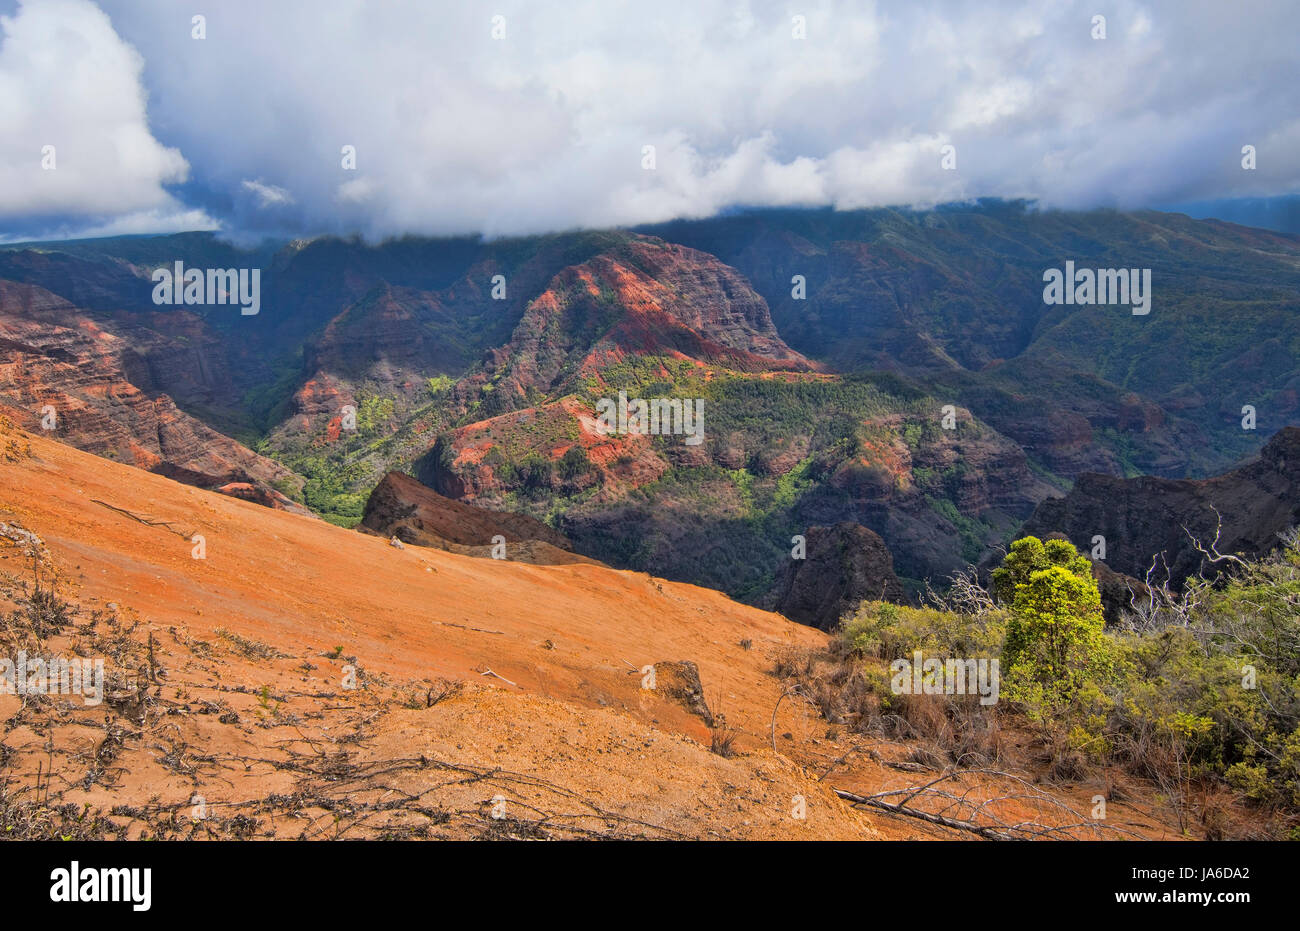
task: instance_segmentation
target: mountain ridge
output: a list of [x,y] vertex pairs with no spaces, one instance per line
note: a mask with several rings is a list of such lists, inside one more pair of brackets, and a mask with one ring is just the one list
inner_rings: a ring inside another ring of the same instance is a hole
[[[1300,306],[1300,238],[1167,214],[1035,212],[1007,203],[913,211],[767,210],[642,228],[492,241],[403,239],[377,245],[327,238],[240,252],[201,235],[0,250],[0,274],[39,279],[94,296],[93,320],[110,320],[140,348],[156,387],[197,419],[241,438],[291,473],[270,483],[325,518],[351,527],[362,519],[366,498],[389,470],[405,470],[439,492],[493,509],[527,513],[567,535],[587,557],[719,587],[751,601],[766,597],[787,559],[788,538],[811,527],[857,522],[883,538],[911,595],[1005,543],[1042,501],[1087,472],[1174,477],[1213,474],[1255,450],[1259,435],[1236,428],[1236,407],[1249,402],[1258,412],[1261,434],[1300,417],[1299,345],[1285,322]],[[212,308],[112,309],[171,250],[189,262],[267,260],[262,314],[242,319]],[[1156,297],[1150,317],[1132,317],[1125,308],[1053,308],[1042,304],[1041,270],[1065,261],[1154,266]],[[594,405],[620,391],[630,396],[702,400],[707,431],[702,447],[687,447],[667,437],[593,435]],[[166,364],[167,351],[183,342],[202,349],[197,366]],[[938,425],[951,410],[953,430]]]

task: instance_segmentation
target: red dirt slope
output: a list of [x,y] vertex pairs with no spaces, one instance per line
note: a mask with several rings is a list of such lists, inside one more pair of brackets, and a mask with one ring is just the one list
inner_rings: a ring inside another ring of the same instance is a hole
[[[703,589],[592,565],[536,566],[406,546],[198,489],[102,459],[0,424],[0,653],[34,652],[105,660],[104,704],[86,706],[78,696],[0,695],[0,757],[9,780],[0,787],[0,818],[14,837],[541,837],[852,838],[937,836],[943,830],[914,820],[854,810],[834,795],[832,784],[861,793],[927,780],[875,753],[857,752],[804,702],[778,703],[783,687],[772,673],[776,660],[825,645],[825,635]],[[71,622],[42,633],[27,620],[32,568],[77,608]],[[696,664],[703,695],[691,695],[683,661]],[[1086,806],[1090,788],[1061,794],[1075,810]],[[730,757],[709,751],[711,740],[733,738]],[[643,668],[654,664],[659,677],[655,690],[643,688]],[[1143,815],[1139,833],[1162,833]],[[807,817],[792,817],[801,797]],[[205,558],[193,558],[200,535]]]

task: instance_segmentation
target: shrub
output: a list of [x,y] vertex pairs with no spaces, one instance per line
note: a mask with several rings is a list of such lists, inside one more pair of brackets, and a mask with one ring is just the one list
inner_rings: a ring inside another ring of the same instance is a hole
[[1013,543],[1001,567],[992,572],[993,592],[1004,605],[1011,605],[1014,601],[1018,586],[1029,583],[1033,573],[1053,567],[1059,567],[1082,579],[1092,580],[1091,562],[1079,553],[1072,544],[1065,540],[1053,539],[1045,542],[1033,536],[1027,536]]
[[1104,621],[1098,589],[1090,577],[1086,581],[1057,565],[1033,573],[1028,582],[1018,585],[1007,626],[1002,660],[1004,672],[1012,682],[1035,683],[1066,699],[1086,681],[1100,672],[1099,665],[1108,651],[1103,635]]
[[840,632],[840,650],[860,655],[888,659],[910,658],[915,649],[936,657],[995,658],[1000,654],[1004,635],[1005,613],[996,611],[977,617],[928,608],[920,608],[866,600],[851,617],[847,618]]
[[829,657],[783,660],[777,674],[793,678],[826,717],[894,738],[935,740],[959,766],[999,758],[1005,706],[981,707],[968,696],[894,695],[882,660],[908,656],[916,649],[935,657],[1001,656],[1001,693],[1039,732],[1039,756],[1049,778],[1077,780],[1094,764],[1119,766],[1153,783],[1186,829],[1196,808],[1208,836],[1223,836],[1228,825],[1220,802],[1227,790],[1273,814],[1246,829],[1254,836],[1285,836],[1300,809],[1300,539],[1291,536],[1273,556],[1236,563],[1212,584],[1193,579],[1160,626],[1105,628],[1090,562],[1065,541],[1018,540],[993,579],[1003,607],[990,609],[977,588],[951,603],[973,606],[960,611],[865,602],[845,621]]

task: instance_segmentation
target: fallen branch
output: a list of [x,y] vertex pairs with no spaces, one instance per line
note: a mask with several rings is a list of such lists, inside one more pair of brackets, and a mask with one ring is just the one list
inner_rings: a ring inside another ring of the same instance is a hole
[[483,633],[503,635],[504,631],[480,628],[448,622],[436,622],[443,626],[447,626],[470,631]]
[[[922,785],[885,791],[869,796],[861,796],[835,788],[836,795],[853,803],[971,833],[993,840],[1026,840],[1051,835],[1074,839],[1074,829],[1084,828],[1099,836],[1108,831],[1132,837],[1136,835],[1117,827],[1087,820],[1063,802],[1043,792],[1015,774],[991,769],[949,771]],[[1054,809],[1075,819],[1066,824],[1054,825],[1031,821],[1008,823],[997,820],[987,810],[996,803],[1031,801],[1042,807]],[[968,797],[978,786],[971,785],[960,796],[935,787],[963,776],[979,776],[1010,781],[1027,791],[992,796],[976,804]],[[913,799],[942,803],[938,812],[909,806]],[[954,809],[965,810],[966,817],[951,817],[944,813]],[[973,820],[982,816],[993,823],[983,823]],[[896,796],[905,796],[898,802],[885,800]]]
[[857,795],[840,789],[834,789],[836,795],[857,805],[863,805],[892,813],[915,818],[946,827],[966,831],[993,840],[1014,840],[1014,836],[991,827],[958,820],[916,809],[906,807],[903,803],[891,803],[875,798]]
[[493,676],[515,687],[520,687],[514,682],[496,673],[489,668],[487,668],[479,674],[483,676]]
[[141,516],[123,508],[118,507],[98,499],[91,499],[91,501],[130,518],[147,526],[160,527],[176,534],[184,539],[188,540],[193,536],[193,532],[186,532],[175,529],[169,521],[160,521]]

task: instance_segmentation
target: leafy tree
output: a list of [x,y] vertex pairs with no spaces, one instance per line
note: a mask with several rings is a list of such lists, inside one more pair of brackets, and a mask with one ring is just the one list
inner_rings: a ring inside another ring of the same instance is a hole
[[455,384],[455,380],[445,374],[441,374],[436,376],[428,378],[426,384],[428,392],[431,398],[435,399],[439,399],[448,394]]
[[1046,544],[1032,536],[1015,542],[1001,569],[995,571],[994,585],[1001,599],[1010,601],[1011,608],[1003,650],[1002,668],[1009,696],[1054,708],[1073,698],[1085,683],[1105,676],[1109,646],[1103,634],[1104,620],[1099,591],[1091,572],[1091,563],[1066,541],[1050,540]]
[[1013,543],[1001,567],[992,572],[992,581],[995,595],[1007,606],[1014,602],[1018,586],[1026,584],[1034,572],[1043,570],[1053,566],[1060,567],[1082,579],[1092,580],[1092,566],[1088,558],[1079,554],[1073,545],[1066,540],[1052,539],[1043,541],[1033,536],[1027,536]]

